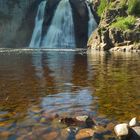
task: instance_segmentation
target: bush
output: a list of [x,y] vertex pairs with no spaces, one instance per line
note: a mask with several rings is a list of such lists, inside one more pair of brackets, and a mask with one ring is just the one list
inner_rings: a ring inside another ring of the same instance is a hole
[[140,0],[129,0],[128,3],[128,13],[132,15],[133,14],[139,16],[140,16]]
[[101,16],[108,4],[107,5],[107,0],[101,0],[100,3],[100,4],[97,11],[98,14],[101,18]]
[[136,18],[133,16],[129,16],[127,17],[118,17],[116,22],[112,23],[111,27],[116,28],[123,30],[127,30],[131,28],[132,26],[133,28],[133,26],[136,22]]

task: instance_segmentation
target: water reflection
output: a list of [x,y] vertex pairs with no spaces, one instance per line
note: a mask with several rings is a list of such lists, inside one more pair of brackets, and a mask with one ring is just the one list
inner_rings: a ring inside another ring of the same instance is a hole
[[[48,112],[59,112],[60,114],[66,112],[66,111],[70,113],[78,111],[78,110],[83,111],[89,111],[93,102],[93,92],[88,88],[87,79],[87,61],[86,57],[83,56],[74,51],[72,52],[71,52],[50,51],[43,53],[42,52],[38,52],[37,54],[32,54],[32,64],[35,70],[35,74],[38,79],[40,85],[43,85],[42,88],[51,89],[47,91],[47,96],[43,97],[41,103],[42,108]],[[49,76],[53,85],[49,86],[49,80]],[[77,67],[79,67],[81,71],[77,71]],[[56,92],[57,94],[58,95],[53,95],[51,94]],[[84,83],[85,84],[81,87],[82,83]],[[47,74],[46,72],[46,68],[48,72]],[[77,76],[79,72],[80,76]],[[85,61],[84,65],[83,61]],[[85,88],[82,87],[84,86]]]
[[[139,119],[140,112],[138,108],[140,107],[140,100],[139,87],[140,85],[138,81],[140,80],[140,67],[139,62],[140,64],[139,54],[127,53],[118,53],[114,54],[102,53],[89,53],[88,55],[88,59],[90,66],[90,71],[94,73],[94,77],[96,81],[91,80],[91,86],[95,87],[96,91],[94,95],[98,97],[98,116],[105,116],[105,117],[119,121],[123,121],[128,120],[136,115]],[[96,65],[96,69],[94,69],[95,67]]]
[[[92,113],[97,118],[101,118],[104,123],[106,119],[119,121],[128,120],[135,116],[140,117],[140,113],[139,109],[140,105],[140,96],[139,92],[140,82],[140,63],[139,54],[122,54],[96,53],[86,53],[82,51],[51,51],[47,50],[29,51],[13,51],[0,53],[0,131],[17,129],[24,126],[29,127],[29,125],[34,125],[41,122],[36,121],[36,113],[30,113],[33,112],[39,112],[37,116],[41,117],[41,111],[43,111],[47,112],[49,114],[54,113],[62,114],[66,112],[68,115],[72,115],[76,113]],[[40,111],[32,109],[34,106],[40,109]],[[49,127],[47,124],[45,127]]]

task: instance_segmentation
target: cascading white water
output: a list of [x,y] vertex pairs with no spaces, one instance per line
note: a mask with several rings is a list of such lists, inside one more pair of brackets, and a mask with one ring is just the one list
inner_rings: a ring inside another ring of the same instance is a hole
[[41,44],[41,47],[46,48],[75,48],[76,44],[75,43],[74,26],[74,24],[72,14],[72,10],[71,6],[69,2],[69,0],[61,0],[59,4],[58,5],[53,18],[46,35],[44,37]]
[[90,37],[90,36],[95,29],[96,29],[97,25],[96,21],[95,20],[89,5],[87,4],[89,3],[86,3],[87,5],[89,17],[88,26],[88,37]]
[[44,15],[46,3],[46,1],[42,1],[39,6],[37,13],[37,15],[35,21],[35,25],[31,41],[29,47],[30,48],[39,48],[40,46],[41,38],[42,30],[42,26],[44,19]]
[[[42,36],[43,24],[44,19],[45,7],[47,3],[46,0],[41,2],[38,8],[37,15],[35,21],[35,26],[29,48],[58,48],[56,49],[63,48],[69,48],[71,49],[76,47],[75,35],[74,28],[74,24],[72,10],[69,0],[61,0],[58,5],[56,9],[50,25],[44,36]],[[89,5],[88,6],[88,2],[86,2],[88,10],[89,15],[88,28],[88,38],[97,26],[97,24],[95,20]]]

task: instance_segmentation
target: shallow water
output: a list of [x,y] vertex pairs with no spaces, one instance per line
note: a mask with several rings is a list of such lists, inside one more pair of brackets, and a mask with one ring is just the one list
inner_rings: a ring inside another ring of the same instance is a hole
[[[115,54],[105,53],[91,53],[81,49],[77,50],[53,50],[11,49],[1,49],[0,52],[0,139],[6,139],[13,140],[24,137],[27,140],[45,139],[42,133],[52,132],[55,130],[59,131],[67,127],[59,122],[57,121],[50,121],[51,118],[55,113],[62,117],[67,116],[65,117],[87,114],[93,116],[98,123],[107,124],[110,122],[114,122],[127,121],[133,117],[137,116],[140,120],[140,54],[136,53],[119,53]],[[1,134],[2,132],[6,132],[6,134]],[[65,137],[60,139],[66,139]]]

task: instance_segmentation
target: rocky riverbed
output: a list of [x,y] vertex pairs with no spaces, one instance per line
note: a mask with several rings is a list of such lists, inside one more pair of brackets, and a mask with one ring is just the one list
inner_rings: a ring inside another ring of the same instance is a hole
[[[101,123],[97,120],[91,115],[83,114],[79,115],[75,113],[73,116],[66,113],[67,114],[64,113],[60,115],[55,113],[49,113],[40,109],[38,106],[34,106],[29,110],[30,112],[34,117],[33,116],[34,120],[33,122],[28,122],[29,118],[26,118],[26,121],[21,124],[19,122],[19,127],[17,122],[17,126],[18,126],[16,130],[11,132],[6,130],[0,132],[0,138],[7,140],[12,138],[18,140],[35,140],[39,138],[39,139],[44,140],[67,140],[65,139],[74,140],[93,140],[91,139],[98,140],[119,140],[117,139],[124,140],[139,140],[140,138],[140,125],[139,121],[135,118],[134,118],[129,122],[126,121],[125,123],[117,124],[117,122],[109,122],[105,124]],[[26,127],[27,123],[29,125],[30,123],[30,126]],[[20,125],[22,125],[22,129],[21,130]],[[9,126],[10,130],[12,126]],[[5,125],[7,124],[2,124]],[[49,124],[49,129],[48,127]]]

